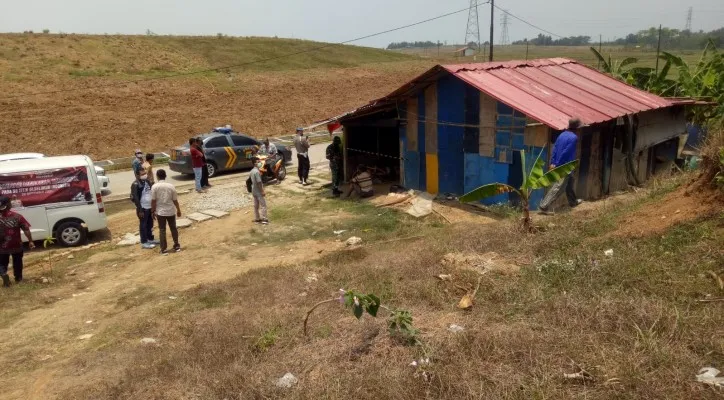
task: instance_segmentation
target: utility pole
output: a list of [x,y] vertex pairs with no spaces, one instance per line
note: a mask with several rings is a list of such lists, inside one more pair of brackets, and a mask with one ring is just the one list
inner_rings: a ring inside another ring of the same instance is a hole
[[440,42],[438,39],[437,44],[437,55],[439,59],[440,56]]
[[526,47],[526,61],[528,60],[529,52],[529,42],[527,38],[525,39]]
[[659,27],[658,40],[657,49],[656,62],[656,66],[655,71],[656,69],[656,74],[658,74],[659,64],[659,57],[661,45],[661,40],[662,26],[661,23]]
[[494,58],[493,52],[494,40],[494,22],[495,0],[491,0],[491,14],[490,19],[491,17],[490,26],[490,32],[489,47],[490,45],[489,54],[489,61],[492,62]]

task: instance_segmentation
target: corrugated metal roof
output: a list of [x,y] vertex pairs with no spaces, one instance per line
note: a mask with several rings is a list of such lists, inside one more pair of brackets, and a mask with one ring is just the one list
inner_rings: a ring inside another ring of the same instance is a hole
[[556,129],[566,129],[569,118],[578,117],[587,125],[603,122],[625,115],[675,105],[668,100],[628,85],[609,76],[565,58],[450,65],[443,65],[442,68],[485,93],[536,120]]
[[638,89],[567,58],[550,58],[533,60],[444,65],[436,66],[384,97],[343,115],[339,119],[354,117],[397,102],[419,91],[445,74],[450,73],[494,98],[506,104],[533,119],[559,130],[565,129],[570,118],[577,117],[585,124],[589,125],[608,121],[622,116],[684,103],[680,101],[672,101]]

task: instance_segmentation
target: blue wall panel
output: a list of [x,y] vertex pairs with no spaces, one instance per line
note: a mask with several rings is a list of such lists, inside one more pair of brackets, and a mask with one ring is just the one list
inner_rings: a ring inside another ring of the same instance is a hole
[[404,166],[405,172],[405,187],[412,189],[421,190],[421,184],[424,179],[424,174],[421,180],[420,169],[421,169],[420,162],[420,153],[410,151],[406,151],[405,154]]
[[425,145],[425,118],[426,114],[425,109],[425,99],[424,92],[421,92],[418,96],[418,108],[417,112],[418,116],[418,142],[419,162],[418,175],[419,173],[418,184],[413,188],[421,191],[426,191],[426,161],[425,154],[426,150]]
[[[438,130],[439,188],[441,193],[465,194],[465,161],[463,156],[464,152],[464,126],[453,126],[440,124]],[[465,99],[466,83],[452,76],[445,76],[438,81],[438,120],[460,124],[465,123]]]

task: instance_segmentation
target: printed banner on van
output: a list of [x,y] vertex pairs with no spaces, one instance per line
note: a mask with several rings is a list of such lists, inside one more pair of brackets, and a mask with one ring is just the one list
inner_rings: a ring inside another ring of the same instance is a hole
[[89,178],[85,167],[70,167],[65,168],[4,174],[0,172],[0,194],[9,197],[13,203],[13,207],[27,207],[44,204],[92,201],[89,183]]

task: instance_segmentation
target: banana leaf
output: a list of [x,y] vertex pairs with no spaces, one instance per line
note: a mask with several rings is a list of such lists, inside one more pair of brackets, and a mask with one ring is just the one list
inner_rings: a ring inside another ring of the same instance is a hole
[[[531,185],[534,185],[545,173],[544,169],[545,165],[545,160],[541,159],[542,154],[542,150],[536,159],[534,164],[529,173],[526,173],[526,171],[523,171],[524,175],[524,181],[521,190],[532,189]],[[521,153],[525,153],[522,150]]]
[[495,196],[501,194],[513,192],[520,194],[518,190],[506,184],[498,183],[493,183],[491,184],[483,185],[460,197],[460,202],[466,203],[479,201],[486,198]]
[[577,159],[566,164],[557,167],[551,170],[546,173],[540,178],[533,182],[529,182],[528,184],[531,189],[538,189],[548,187],[564,178],[574,170],[577,167],[578,161]]

